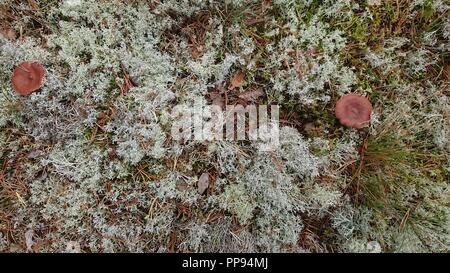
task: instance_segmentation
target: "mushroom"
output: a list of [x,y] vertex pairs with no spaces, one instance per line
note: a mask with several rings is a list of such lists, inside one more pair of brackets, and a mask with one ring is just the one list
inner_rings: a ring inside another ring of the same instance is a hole
[[37,90],[43,85],[45,73],[46,73],[45,68],[41,64],[33,62],[23,62],[18,64],[14,70],[11,78],[14,89],[21,95],[28,95]]
[[349,93],[340,98],[336,104],[335,110],[335,114],[340,123],[346,126],[359,129],[365,127],[370,121],[371,114],[373,109],[371,104],[369,100],[365,97],[354,93]]

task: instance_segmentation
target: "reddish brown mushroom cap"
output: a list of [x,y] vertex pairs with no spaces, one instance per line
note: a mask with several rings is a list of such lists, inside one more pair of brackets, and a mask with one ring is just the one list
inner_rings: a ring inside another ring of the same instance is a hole
[[336,104],[335,114],[340,123],[346,126],[359,129],[364,127],[370,122],[371,114],[373,109],[371,104],[367,98],[363,96],[356,94],[350,93],[340,98]]
[[32,62],[23,62],[18,64],[13,72],[11,79],[14,88],[19,94],[24,95],[28,95],[35,91],[41,87],[43,83],[45,74],[45,68],[41,64]]

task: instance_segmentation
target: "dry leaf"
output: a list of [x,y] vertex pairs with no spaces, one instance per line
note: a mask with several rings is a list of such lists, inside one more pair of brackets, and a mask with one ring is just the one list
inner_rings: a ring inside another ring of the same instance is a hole
[[27,158],[30,159],[34,159],[40,156],[41,155],[41,151],[39,150],[33,150],[27,154]]
[[17,36],[16,32],[12,29],[8,28],[10,29],[2,29],[4,28],[0,29],[0,33],[1,33],[7,38],[10,40],[16,40]]
[[446,82],[450,83],[450,65],[446,65],[443,72],[445,82]]
[[261,4],[261,12],[265,12],[270,6],[271,5],[271,1],[269,0],[263,0]]
[[239,98],[249,102],[251,101],[255,101],[261,97],[262,97],[266,94],[265,93],[262,88],[255,88],[257,89],[250,90],[238,95]]
[[200,177],[198,183],[198,191],[201,195],[202,194],[205,192],[209,185],[209,174],[207,173],[203,173]]
[[194,59],[196,59],[200,58],[203,54],[204,47],[201,45],[196,46],[192,45],[191,48],[191,54]]
[[236,88],[241,86],[245,77],[245,73],[242,71],[240,71],[234,75],[232,79],[231,84],[229,89],[232,90]]

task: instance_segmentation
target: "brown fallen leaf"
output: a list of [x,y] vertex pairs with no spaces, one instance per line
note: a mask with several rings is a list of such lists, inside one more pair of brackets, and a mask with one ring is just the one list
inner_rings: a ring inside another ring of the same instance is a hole
[[27,154],[27,158],[30,159],[34,159],[40,156],[41,155],[41,151],[39,150],[33,150],[31,151]]
[[450,83],[450,63],[448,66],[447,64],[444,68],[443,75],[444,75],[444,79],[446,83]]
[[261,4],[261,11],[262,13],[266,11],[271,5],[271,1],[269,0],[263,0]]
[[257,88],[245,92],[238,95],[239,98],[244,100],[248,102],[255,101],[261,97],[262,97],[266,94],[265,93],[262,88]]
[[203,54],[204,47],[201,45],[193,45],[189,48],[191,48],[191,54],[194,59],[196,59],[200,58]]
[[16,40],[17,36],[16,32],[12,29],[7,29],[1,28],[0,31],[0,33],[4,35],[4,36],[10,40]]
[[198,190],[199,194],[203,194],[205,192],[209,185],[209,174],[207,173],[203,173],[200,177],[198,183]]
[[229,89],[232,90],[236,88],[241,86],[245,77],[245,73],[242,71],[238,71],[233,77],[231,81],[231,83]]

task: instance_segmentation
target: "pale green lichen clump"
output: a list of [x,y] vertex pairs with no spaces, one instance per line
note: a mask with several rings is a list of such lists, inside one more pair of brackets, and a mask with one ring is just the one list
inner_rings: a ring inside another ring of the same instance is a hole
[[[30,29],[16,38],[0,35],[0,251],[31,252],[188,252],[449,252],[450,210],[448,205],[450,161],[449,86],[444,82],[449,60],[449,6],[443,1],[407,1],[399,8],[389,1],[315,1],[311,0],[243,1],[134,1],[132,5],[119,1],[67,0],[34,7],[22,3],[15,8],[15,19],[1,25],[17,32]],[[223,103],[258,104],[276,104],[280,106],[279,146],[273,151],[262,151],[252,142],[227,140],[174,142],[171,137],[172,109],[177,104],[210,101]],[[333,107],[339,96],[353,91],[369,97],[375,109],[370,127],[358,131],[341,126],[334,118]],[[14,92],[9,76],[16,64],[26,60],[39,62],[47,68],[44,86],[26,98]],[[202,173],[209,174],[208,187],[204,194],[198,193],[197,184]],[[8,13],[16,1],[4,0],[0,5]],[[233,79],[239,72],[245,75],[237,86],[232,86]],[[417,32],[402,31],[411,28]]]

